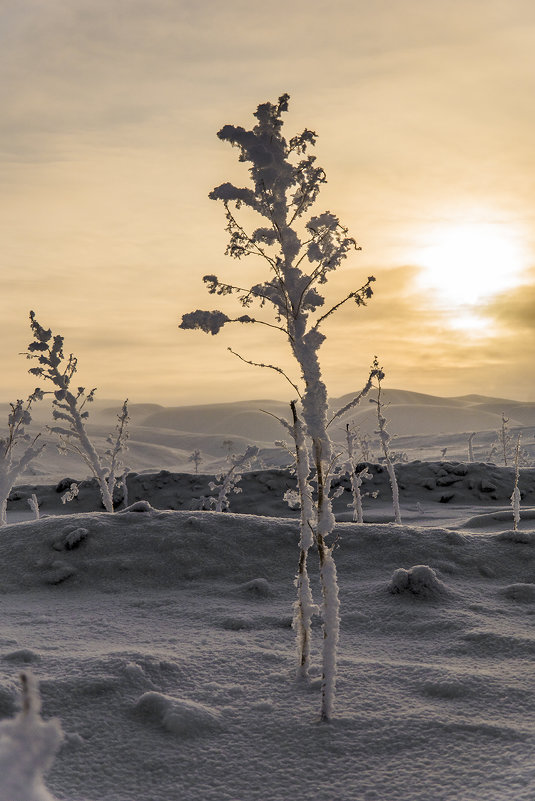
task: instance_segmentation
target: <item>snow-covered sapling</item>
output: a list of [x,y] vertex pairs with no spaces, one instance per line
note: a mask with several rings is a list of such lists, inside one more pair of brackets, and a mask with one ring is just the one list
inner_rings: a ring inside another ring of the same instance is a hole
[[518,524],[520,521],[520,514],[521,494],[519,488],[520,464],[520,450],[521,434],[518,434],[515,450],[515,479],[513,492],[511,497],[511,501],[513,512],[514,528],[515,532],[518,528]]
[[391,487],[395,522],[401,523],[401,516],[399,498],[399,490],[395,470],[390,451],[390,446],[391,436],[386,428],[387,420],[384,416],[383,412],[384,406],[382,399],[382,389],[381,382],[385,375],[382,368],[378,363],[377,357],[375,357],[373,364],[377,381],[377,397],[369,401],[376,404],[378,423],[378,429],[374,432],[378,434],[383,453]]
[[33,311],[30,311],[30,325],[35,340],[28,345],[27,359],[37,359],[40,366],[29,369],[30,373],[51,382],[55,388],[53,392],[53,418],[62,424],[49,427],[50,431],[58,435],[61,450],[79,455],[97,479],[105,509],[109,512],[113,512],[113,492],[119,481],[119,475],[123,471],[122,456],[126,448],[128,415],[127,400],[123,404],[122,410],[119,415],[115,436],[110,435],[107,440],[110,446],[102,457],[98,454],[86,431],[85,424],[89,414],[85,406],[93,401],[96,387],[87,393],[84,387],[77,387],[74,391],[71,386],[77,367],[77,359],[71,354],[65,359],[63,348],[63,336],[53,335],[51,329],[44,329],[38,322]]
[[369,473],[367,465],[363,468],[357,471],[357,465],[360,459],[357,460],[355,444],[359,442],[358,433],[346,423],[346,446],[348,458],[345,467],[346,471],[350,478],[350,483],[352,494],[352,502],[347,506],[353,509],[353,521],[363,523],[363,509],[361,488],[363,481],[372,479],[372,475]]
[[501,428],[499,432],[499,439],[501,452],[503,457],[504,465],[508,467],[508,458],[510,454],[512,443],[512,437],[508,429],[509,417],[508,419],[502,411],[502,419]]
[[43,392],[37,387],[25,402],[20,399],[10,404],[11,410],[8,416],[8,431],[6,436],[0,439],[0,527],[7,523],[7,501],[10,493],[19,475],[44,448],[44,443],[38,443],[39,435],[33,437],[28,434],[25,429],[31,422],[31,409],[33,402],[43,399]]
[[63,739],[63,733],[59,721],[53,719],[45,722],[40,715],[41,704],[36,680],[29,670],[20,674],[22,686],[22,710],[15,718],[0,721],[0,801],[56,801],[44,785],[44,775],[53,763],[55,755]]
[[199,449],[195,449],[188,458],[188,462],[193,462],[195,466],[195,473],[198,474],[199,465],[202,461],[201,453]]
[[496,439],[491,447],[487,457],[487,462],[492,462],[498,453],[503,461],[504,466],[508,466],[510,460],[514,454],[513,438],[508,428],[509,418],[506,417],[504,412],[502,412],[500,429],[496,433]]
[[128,504],[128,496],[126,479],[128,472],[128,468],[124,462],[124,456],[128,448],[127,444],[128,438],[128,424],[130,419],[128,411],[128,400],[126,399],[123,403],[121,410],[117,415],[117,420],[115,432],[108,435],[106,440],[110,447],[105,450],[104,455],[104,462],[107,472],[107,483],[113,501],[114,499],[114,489],[123,489],[123,504],[126,508]]
[[[215,275],[206,275],[203,280],[212,295],[235,295],[245,310],[255,304],[273,311],[273,317],[261,319],[246,313],[233,318],[219,310],[198,310],[183,315],[180,328],[199,329],[214,336],[227,324],[236,322],[266,326],[284,335],[300,372],[300,386],[276,365],[260,365],[276,371],[289,382],[299,397],[303,423],[310,446],[317,487],[314,536],[319,555],[323,600],[324,645],[321,719],[326,720],[332,717],[336,682],[336,655],[339,632],[339,602],[333,547],[329,542],[335,523],[330,495],[333,452],[328,430],[327,390],[321,375],[319,351],[326,337],[322,329],[329,317],[349,300],[362,307],[371,296],[373,277],[325,310],[322,288],[351,251],[359,248],[337,216],[328,211],[305,218],[326,179],[325,172],[307,151],[316,144],[316,133],[307,129],[287,140],[283,135],[283,115],[288,109],[289,96],[285,94],[274,104],[268,102],[259,105],[255,113],[257,124],[250,130],[227,124],[218,133],[219,138],[238,148],[240,161],[249,163],[252,187],[241,188],[227,182],[215,188],[209,196],[223,203],[229,236],[226,253],[235,258],[254,256],[263,261],[269,272],[264,281],[243,287],[223,282]],[[259,227],[248,232],[236,214],[243,205],[261,218]]]
[[227,511],[231,503],[228,497],[230,493],[241,493],[242,489],[237,486],[242,477],[242,473],[250,468],[259,451],[258,447],[249,445],[243,454],[232,455],[230,458],[231,465],[227,473],[216,475],[216,482],[209,482],[209,489],[218,493],[211,501],[211,502],[217,512]]

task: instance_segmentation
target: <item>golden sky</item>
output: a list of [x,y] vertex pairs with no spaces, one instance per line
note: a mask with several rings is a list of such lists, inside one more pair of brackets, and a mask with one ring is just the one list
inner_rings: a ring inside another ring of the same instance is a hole
[[213,187],[227,180],[248,181],[237,163],[237,153],[215,136],[225,122],[250,127],[257,104],[291,94],[284,130],[288,137],[308,126],[319,134],[315,154],[329,177],[315,208],[335,212],[362,246],[328,283],[328,296],[333,302],[375,274],[375,293],[367,308],[346,307],[324,327],[323,374],[332,396],[361,387],[375,353],[385,368],[388,386],[448,396],[475,393],[534,400],[535,314],[535,4],[530,0],[211,0],[22,0],[0,4],[1,121],[0,125],[1,333],[2,401],[17,398],[34,386],[21,353],[29,343],[28,311],[34,309],[40,323],[64,335],[66,349],[78,355],[80,384],[99,387],[99,396],[176,404],[267,397],[286,399],[287,385],[275,373],[247,367],[225,350],[230,345],[251,359],[291,365],[277,332],[232,325],[215,337],[176,328],[182,312],[218,306],[200,280],[206,272],[248,283],[250,260],[235,262],[225,257],[224,210],[206,196]]

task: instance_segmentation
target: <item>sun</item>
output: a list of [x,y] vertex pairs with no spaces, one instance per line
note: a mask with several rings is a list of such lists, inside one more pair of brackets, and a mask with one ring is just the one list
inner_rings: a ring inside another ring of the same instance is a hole
[[445,224],[429,229],[421,240],[421,245],[414,254],[416,264],[422,268],[418,281],[419,288],[431,293],[436,304],[452,312],[452,327],[483,329],[482,316],[477,313],[484,301],[520,283],[522,274],[528,266],[520,232],[511,226],[486,222],[464,222],[453,224]]

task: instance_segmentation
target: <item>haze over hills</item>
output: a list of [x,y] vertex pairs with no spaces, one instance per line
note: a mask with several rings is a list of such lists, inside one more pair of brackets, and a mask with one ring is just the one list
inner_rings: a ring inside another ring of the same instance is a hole
[[[259,445],[264,466],[278,466],[288,463],[289,457],[275,442],[289,437],[275,417],[289,418],[289,404],[280,400],[255,399],[248,401],[169,407],[154,403],[129,404],[130,413],[128,467],[138,472],[164,469],[194,473],[191,453],[199,448],[202,458],[200,472],[211,473],[220,470],[226,463],[229,453],[243,452],[248,444]],[[447,398],[403,390],[387,389],[383,391],[389,433],[393,434],[392,448],[409,459],[435,460],[444,457],[451,460],[467,461],[467,437],[474,431],[473,448],[475,460],[486,461],[502,423],[502,411],[506,415],[511,433],[522,431],[523,446],[535,462],[535,403],[473,395]],[[39,481],[60,479],[65,476],[85,477],[86,468],[77,457],[58,455],[53,436],[46,432],[45,426],[52,422],[49,400],[35,405],[31,433],[42,432],[49,445],[30,467],[28,475]],[[356,408],[331,426],[331,435],[339,444],[343,443],[346,423],[357,426],[361,434],[371,438],[371,459],[378,459],[380,454],[376,435],[377,421],[375,405],[366,398]],[[101,452],[107,448],[106,437],[114,429],[122,402],[98,398],[91,406],[87,429]],[[0,408],[0,431],[5,430],[9,405],[4,403]],[[333,410],[344,406],[353,396],[349,394],[331,401]]]
[[[403,390],[383,389],[382,394],[391,429],[399,436],[430,434],[434,435],[480,431],[494,431],[501,427],[502,413],[508,417],[510,428],[535,425],[535,403],[474,395],[455,397],[441,397]],[[156,404],[130,404],[132,423],[139,426],[184,432],[243,437],[250,440],[268,444],[281,437],[281,426],[271,415],[289,419],[289,404],[283,401],[268,399],[255,399],[246,401],[167,407]],[[366,433],[372,434],[376,426],[375,406],[368,401],[373,395],[373,391],[340,422],[354,422]],[[96,411],[100,420],[113,418],[117,408],[110,402],[101,401]],[[352,393],[330,400],[333,410],[339,409],[354,397]]]

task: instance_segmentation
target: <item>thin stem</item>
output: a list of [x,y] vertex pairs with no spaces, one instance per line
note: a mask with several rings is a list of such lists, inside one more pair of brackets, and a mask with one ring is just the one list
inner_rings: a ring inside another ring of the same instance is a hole
[[277,372],[285,378],[288,382],[294,389],[301,399],[302,395],[297,386],[288,376],[281,368],[274,365],[254,362],[243,357],[232,349],[233,348],[228,347],[228,349],[233,355],[237,356],[240,360],[249,365],[259,367],[271,369]]
[[328,311],[317,320],[312,329],[317,329],[322,322],[350,299],[358,297],[361,297],[361,301],[363,304],[362,296],[366,291],[368,289],[373,278],[370,278],[360,289],[350,293],[345,298],[335,305]]

